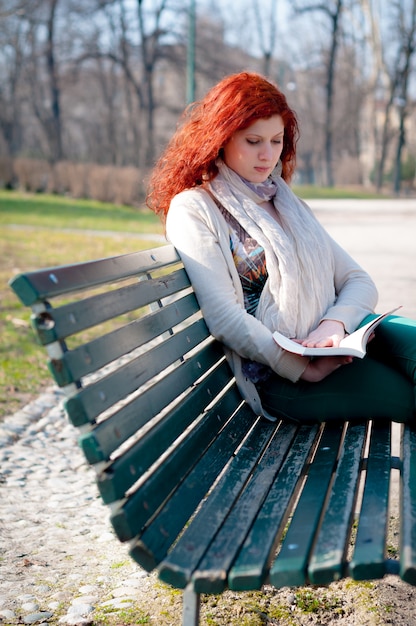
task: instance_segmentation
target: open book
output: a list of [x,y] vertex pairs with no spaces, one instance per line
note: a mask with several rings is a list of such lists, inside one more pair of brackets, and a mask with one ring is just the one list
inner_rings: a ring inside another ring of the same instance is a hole
[[341,340],[340,345],[337,347],[311,348],[303,346],[295,341],[286,337],[277,331],[273,332],[273,338],[279,346],[287,351],[304,356],[334,356],[341,355],[354,356],[362,359],[365,356],[367,343],[370,336],[381,321],[386,317],[401,308],[401,305],[392,310],[380,315]]

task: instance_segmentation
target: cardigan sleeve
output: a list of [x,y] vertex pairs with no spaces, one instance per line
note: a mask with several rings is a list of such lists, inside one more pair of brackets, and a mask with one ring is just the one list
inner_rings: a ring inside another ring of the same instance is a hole
[[305,358],[290,354],[278,347],[272,336],[272,332],[256,318],[248,313],[244,308],[242,286],[231,254],[228,230],[225,220],[215,206],[213,201],[196,189],[180,193],[173,199],[168,213],[166,225],[167,237],[179,252],[189,276],[208,327],[213,336],[242,357],[268,365],[278,374],[296,383],[310,361]]
[[367,272],[340,246],[328,235],[331,244],[334,263],[334,283],[337,296],[334,304],[326,312],[322,319],[330,319],[342,322],[347,332],[350,333],[354,331],[360,323],[368,314],[373,313],[378,299],[378,293],[375,284]]

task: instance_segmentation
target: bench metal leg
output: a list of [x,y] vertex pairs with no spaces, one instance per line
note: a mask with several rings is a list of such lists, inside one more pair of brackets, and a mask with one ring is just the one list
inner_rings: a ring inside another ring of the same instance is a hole
[[196,593],[193,589],[191,585],[187,586],[183,593],[183,607],[182,626],[198,626],[199,622],[200,608],[200,594]]

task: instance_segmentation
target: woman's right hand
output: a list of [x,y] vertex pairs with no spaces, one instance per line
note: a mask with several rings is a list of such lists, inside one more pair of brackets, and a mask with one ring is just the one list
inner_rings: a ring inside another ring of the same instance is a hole
[[333,356],[327,357],[320,357],[310,360],[310,361],[300,378],[308,382],[318,382],[322,380],[339,368],[344,365],[352,363],[354,357],[348,356]]

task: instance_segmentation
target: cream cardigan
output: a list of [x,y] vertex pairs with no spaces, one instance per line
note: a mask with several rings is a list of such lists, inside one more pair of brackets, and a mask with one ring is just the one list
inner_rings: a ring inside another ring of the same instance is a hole
[[[267,365],[279,375],[297,383],[308,362],[305,358],[288,353],[278,347],[273,339],[271,330],[244,309],[243,291],[230,248],[229,227],[214,201],[206,191],[200,187],[182,192],[173,198],[167,217],[166,228],[167,238],[178,250],[194,288],[198,301],[211,334],[225,345],[227,356],[235,376],[239,389],[256,414],[265,414],[260,401],[255,385],[242,374],[241,356]],[[322,280],[333,281],[337,297],[335,304],[328,302],[328,309],[322,319],[334,319],[342,322],[348,332],[352,332],[367,314],[373,311],[377,301],[377,290],[369,275],[326,233],[333,259],[334,275],[321,276]],[[315,270],[320,273],[321,267]],[[308,306],[307,300],[303,305]]]

